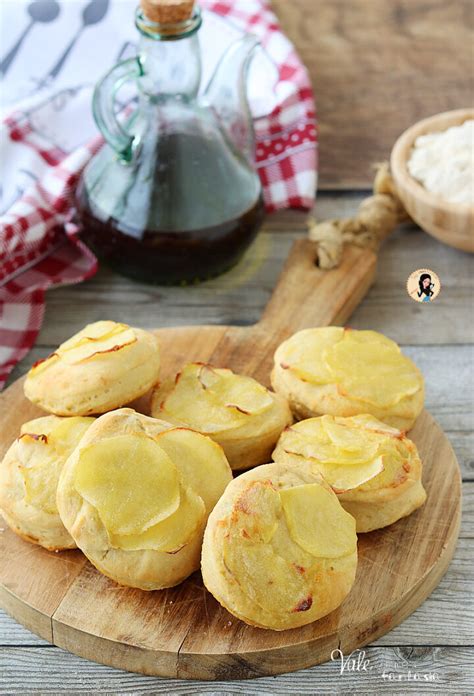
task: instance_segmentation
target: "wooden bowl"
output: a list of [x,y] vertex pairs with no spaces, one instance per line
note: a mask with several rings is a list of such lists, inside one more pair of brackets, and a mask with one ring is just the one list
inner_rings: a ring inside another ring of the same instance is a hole
[[429,133],[442,131],[454,125],[461,125],[464,121],[474,118],[474,108],[441,113],[418,122],[404,132],[395,143],[391,155],[391,169],[399,197],[413,220],[428,233],[446,244],[465,251],[474,253],[474,206],[458,204],[443,200],[439,195],[429,192],[409,174],[407,164],[414,142],[418,136]]

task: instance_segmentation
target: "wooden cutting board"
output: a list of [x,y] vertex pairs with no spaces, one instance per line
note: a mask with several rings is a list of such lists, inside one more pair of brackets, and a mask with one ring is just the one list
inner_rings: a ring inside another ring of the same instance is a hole
[[[346,654],[376,639],[404,620],[429,595],[445,572],[454,552],[460,524],[460,473],[456,458],[445,435],[426,411],[419,418],[410,435],[417,444],[424,463],[423,481],[429,497],[423,508],[386,529],[359,536],[359,562],[355,586],[341,607],[321,620],[300,629],[277,632],[250,627],[228,614],[203,587],[199,571],[176,588],[148,593],[119,586],[96,571],[79,551],[52,553],[21,540],[4,525],[0,537],[0,603],[12,616],[46,640],[81,656],[122,669],[158,676],[203,679],[240,679],[295,671],[330,659],[331,651],[339,647]],[[173,374],[188,360],[203,360],[250,375],[268,385],[274,347],[291,333],[305,327],[344,323],[372,283],[376,262],[375,255],[351,246],[346,249],[341,267],[332,271],[321,271],[314,265],[314,247],[303,239],[295,243],[270,302],[260,322],[253,327],[197,326],[156,330],[162,341],[163,375]],[[0,396],[0,458],[19,432],[20,424],[42,413],[24,398],[21,378]],[[146,396],[134,405],[147,412]]]

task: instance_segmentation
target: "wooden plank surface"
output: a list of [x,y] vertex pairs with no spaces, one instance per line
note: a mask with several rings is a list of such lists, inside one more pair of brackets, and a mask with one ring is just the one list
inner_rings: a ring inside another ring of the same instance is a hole
[[[469,514],[464,510],[463,523],[461,535],[455,555],[448,571],[433,594],[409,617],[400,625],[384,636],[376,640],[374,645],[385,646],[394,646],[415,645],[420,646],[443,645],[457,646],[470,645],[472,641],[472,627],[474,623],[474,607],[472,602],[460,602],[460,596],[468,597],[474,583],[474,571],[472,561],[472,532],[466,532],[465,525],[474,530],[474,513],[472,505],[474,498],[474,490],[472,484],[465,484],[465,492],[469,491],[471,506]],[[0,611],[0,653],[7,647],[19,647],[50,646],[47,642],[37,637],[4,613]]]
[[395,139],[415,121],[442,111],[471,106],[473,99],[472,71],[474,31],[474,5],[472,0],[431,0],[427,2],[406,0],[271,0],[285,31],[295,44],[310,73],[316,96],[320,125],[320,188],[365,188],[372,179],[371,164],[388,158]]
[[[370,670],[340,674],[340,662],[329,662],[307,670],[284,675],[277,678],[263,678],[242,682],[179,682],[175,680],[153,678],[111,669],[92,663],[56,648],[43,649],[29,648],[9,648],[0,652],[0,676],[8,687],[2,694],[67,694],[71,696],[78,694],[131,694],[135,696],[145,694],[157,694],[182,696],[196,694],[211,696],[261,696],[277,696],[290,694],[294,696],[350,695],[405,696],[409,694],[428,696],[439,694],[461,696],[471,693],[474,676],[474,649],[470,647],[407,647],[394,648],[382,647],[369,647],[365,652]],[[424,681],[424,675],[437,675],[437,681]],[[419,679],[414,681],[415,672]]]
[[[473,327],[467,318],[473,293],[472,258],[443,246],[411,226],[399,229],[381,252],[376,282],[362,306],[355,313],[350,324],[358,328],[369,326],[384,331],[396,339],[425,372],[428,384],[428,407],[450,438],[462,466],[464,482],[464,507],[460,541],[449,571],[431,597],[407,620],[368,649],[377,659],[373,673],[340,676],[336,665],[328,664],[277,678],[242,683],[187,683],[142,677],[94,665],[55,648],[43,647],[41,641],[3,615],[0,619],[0,693],[204,693],[208,694],[359,693],[467,693],[472,683],[472,654],[466,646],[472,645],[472,552],[474,492],[472,482],[474,478],[472,403],[469,391],[472,387]],[[127,281],[104,270],[93,280],[78,286],[49,291],[45,321],[38,346],[15,371],[12,380],[27,370],[32,361],[89,320],[106,316],[147,326],[199,323],[251,323],[260,317],[293,238],[304,233],[305,215],[287,211],[269,219],[258,250],[230,275],[192,289],[147,287]],[[426,687],[385,682],[378,671],[384,660],[388,664],[399,654],[419,655],[428,654],[442,674],[442,686]],[[409,272],[425,264],[438,271],[444,288],[435,306],[420,308],[406,296],[404,284]],[[360,194],[320,194],[317,207],[319,218],[351,213],[360,202]]]

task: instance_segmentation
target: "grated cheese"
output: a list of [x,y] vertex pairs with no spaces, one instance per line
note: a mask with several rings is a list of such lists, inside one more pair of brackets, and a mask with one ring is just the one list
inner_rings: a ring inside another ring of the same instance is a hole
[[451,127],[444,131],[419,136],[416,140],[407,164],[409,173],[429,191],[450,202],[462,204],[474,205],[474,119],[465,121],[462,125]]

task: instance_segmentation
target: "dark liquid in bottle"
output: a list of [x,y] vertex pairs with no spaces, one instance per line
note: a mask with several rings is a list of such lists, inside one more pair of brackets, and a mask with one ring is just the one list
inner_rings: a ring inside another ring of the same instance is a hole
[[[85,186],[81,181],[77,194],[77,207],[82,239],[103,261],[119,272],[135,279],[156,284],[181,284],[201,281],[222,273],[237,262],[256,235],[264,216],[264,206],[260,190],[251,179],[249,173],[230,152],[225,152],[211,141],[189,134],[172,134],[154,143],[152,152],[145,153],[145,160],[154,162],[152,175],[138,169],[117,206],[121,211],[121,221],[113,215],[103,215],[90,199]],[[140,215],[127,213],[127,206],[141,214],[143,224],[130,224],[131,219],[136,220]]]

